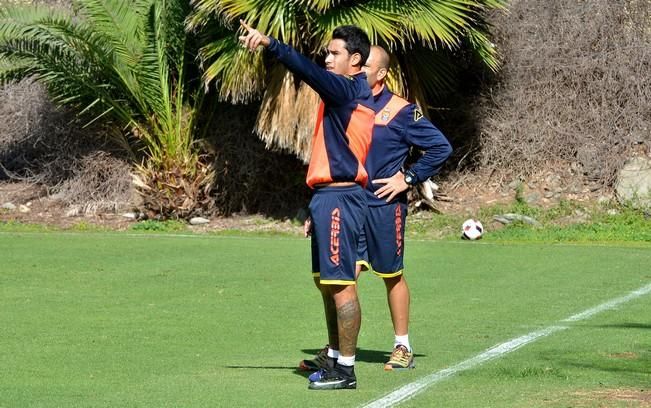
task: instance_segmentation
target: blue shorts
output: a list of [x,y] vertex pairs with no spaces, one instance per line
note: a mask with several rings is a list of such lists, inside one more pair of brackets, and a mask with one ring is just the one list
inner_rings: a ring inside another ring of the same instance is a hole
[[375,274],[383,278],[389,278],[402,275],[404,267],[404,235],[406,218],[408,209],[405,203],[396,202],[383,206],[373,206],[369,208],[364,228],[359,241],[357,263],[362,266],[362,270],[372,269]]
[[355,268],[358,241],[368,210],[366,194],[360,185],[340,187],[324,187],[315,189],[314,194],[309,206],[312,220],[312,266],[313,276],[319,277],[321,284],[334,285],[352,285],[356,283]]

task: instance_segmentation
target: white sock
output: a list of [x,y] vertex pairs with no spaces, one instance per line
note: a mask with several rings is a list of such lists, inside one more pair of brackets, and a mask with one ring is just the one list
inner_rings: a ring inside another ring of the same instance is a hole
[[337,364],[344,366],[348,366],[349,367],[354,366],[355,362],[355,356],[345,357],[341,355],[340,354],[337,360]]
[[398,344],[405,346],[408,350],[409,352],[413,352],[412,351],[409,341],[409,337],[407,333],[406,335],[401,336],[395,335],[394,344],[394,349]]
[[327,353],[328,357],[336,359],[339,357],[339,351],[337,350],[331,349],[333,348],[328,347],[328,349]]

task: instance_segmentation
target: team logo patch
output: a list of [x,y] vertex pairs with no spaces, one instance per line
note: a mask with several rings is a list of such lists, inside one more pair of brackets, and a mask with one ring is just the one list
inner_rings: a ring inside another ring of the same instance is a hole
[[414,120],[415,122],[423,118],[424,115],[420,109],[421,108],[415,108],[414,113]]
[[387,121],[389,119],[391,112],[389,109],[385,108],[382,112],[382,113],[381,117],[382,121]]

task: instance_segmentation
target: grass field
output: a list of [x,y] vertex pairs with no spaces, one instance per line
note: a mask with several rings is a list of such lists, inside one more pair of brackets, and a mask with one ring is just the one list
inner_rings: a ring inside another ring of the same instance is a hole
[[383,284],[370,274],[362,276],[359,286],[363,315],[356,370],[360,387],[354,391],[322,392],[308,391],[305,375],[294,370],[299,360],[310,356],[326,342],[320,297],[312,285],[309,270],[309,241],[288,237],[170,235],[111,233],[5,232],[0,237],[0,407],[352,407],[368,405],[403,386],[471,359],[492,347],[540,330],[561,325],[565,328],[430,384],[400,406],[414,407],[649,407],[651,398],[651,294],[644,294],[578,321],[562,321],[651,284],[651,244],[630,247],[613,245],[505,244],[494,242],[407,241],[406,272],[412,291],[411,338],[417,354],[417,368],[408,372],[386,373],[381,369],[393,343]]

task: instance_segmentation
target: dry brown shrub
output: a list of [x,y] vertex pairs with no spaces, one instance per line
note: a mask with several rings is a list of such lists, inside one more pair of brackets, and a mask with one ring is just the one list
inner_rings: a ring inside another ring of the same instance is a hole
[[125,161],[103,151],[95,151],[75,161],[71,177],[61,183],[57,190],[62,199],[63,203],[69,206],[79,205],[84,213],[94,213],[110,211],[117,211],[130,204],[135,194],[132,188],[130,172],[132,167]]
[[[102,129],[83,129],[83,122],[75,121],[73,116],[54,107],[48,100],[45,90],[38,84],[28,81],[0,88],[0,163],[7,171],[0,169],[0,180],[12,178],[43,186],[48,194],[53,195],[63,204],[74,207],[85,213],[115,210],[132,204],[138,198],[132,192],[129,160],[121,156],[122,151],[105,139]],[[213,113],[212,128],[208,138],[216,158],[217,180],[213,193],[218,213],[223,214],[260,212],[274,216],[294,216],[298,210],[306,205],[309,190],[305,184],[305,168],[303,163],[291,154],[266,150],[264,143],[253,132],[258,106],[235,106],[221,104]]]
[[14,179],[43,186],[47,193],[56,195],[62,203],[70,205],[84,205],[86,211],[113,209],[130,201],[131,194],[129,166],[122,156],[123,152],[106,138],[106,128],[83,128],[83,122],[76,120],[75,116],[53,106],[49,101],[44,88],[39,84],[26,80],[19,83],[10,84],[0,89],[0,179]]
[[505,61],[499,79],[486,93],[478,113],[480,134],[480,163],[483,168],[505,170],[522,175],[527,175],[547,169],[553,170],[557,163],[575,163],[589,180],[605,186],[612,185],[618,169],[633,151],[650,149],[651,143],[651,0],[600,0],[578,1],[548,0],[522,0],[511,2],[509,14],[496,15],[493,21],[498,46]]

